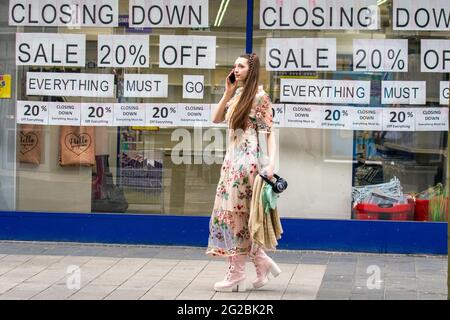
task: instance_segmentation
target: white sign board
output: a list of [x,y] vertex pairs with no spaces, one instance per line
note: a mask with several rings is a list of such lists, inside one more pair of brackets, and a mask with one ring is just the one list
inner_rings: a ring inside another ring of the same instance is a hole
[[98,35],[98,67],[150,67],[149,35]]
[[320,70],[336,71],[336,38],[266,38],[266,71],[293,71]]
[[183,99],[203,99],[204,93],[204,76],[202,75],[196,76],[198,75],[183,75]]
[[178,104],[167,104],[161,103],[163,104],[146,104],[146,125],[150,126],[173,127],[178,125],[179,121]]
[[81,126],[112,126],[114,119],[113,115],[114,109],[114,103],[81,103]]
[[304,128],[311,128],[315,129],[320,127],[322,118],[322,107],[315,105],[303,105],[285,104],[285,127]]
[[353,42],[353,71],[371,71],[394,72],[408,72],[408,40],[404,39],[355,39]]
[[317,29],[322,30],[326,29],[357,30],[378,30],[378,11],[377,0],[347,0],[343,1],[327,0],[318,0],[314,1],[308,0],[291,0],[287,1],[273,0],[260,0],[260,29]]
[[203,0],[188,1],[184,0],[173,0],[169,1],[163,0],[154,0],[150,1],[146,0],[129,0],[129,12],[130,18],[129,23],[130,27],[174,28],[180,27],[189,28],[205,28],[209,27],[209,0]]
[[427,39],[421,39],[421,72],[429,72],[446,73],[450,72],[450,40],[438,39],[440,40],[435,39],[431,40]]
[[273,124],[275,128],[282,127],[284,127],[285,123],[285,108],[284,104],[272,104],[273,116]]
[[145,104],[135,104],[129,103],[131,104],[115,104],[113,113],[114,117],[114,126],[145,126],[145,118],[146,114],[145,109]]
[[183,68],[206,69],[215,69],[216,65],[216,37],[212,36],[181,36],[161,35],[160,37],[159,68]]
[[114,75],[102,74],[72,73],[40,73],[28,72],[27,75],[26,91],[27,95],[56,96],[96,97],[107,98],[114,97]]
[[450,1],[446,0],[393,0],[393,30],[424,31],[450,31]]
[[27,124],[44,125],[48,124],[49,111],[48,102],[32,101],[17,101],[16,116],[16,122],[20,124]]
[[62,26],[74,28],[87,27],[118,27],[118,0],[29,0],[9,0],[9,26],[28,26],[51,27],[60,27]]
[[178,104],[179,118],[179,126],[188,126],[201,125],[209,128],[211,114],[210,113],[210,104]]
[[449,108],[425,108],[416,110],[416,124],[415,131],[447,131],[449,123],[448,122]]
[[280,99],[282,102],[309,103],[354,104],[370,104],[370,81],[332,80],[319,80],[297,79],[283,79],[282,77],[280,87]]
[[415,109],[411,108],[382,108],[383,116],[383,131],[415,131]]
[[49,109],[49,125],[61,125],[80,126],[81,116],[80,103],[50,102],[48,103]]
[[70,34],[44,33],[16,33],[16,65],[43,66],[74,66],[85,67],[86,35]]
[[382,81],[382,91],[381,98],[382,104],[399,104],[422,105],[426,104],[426,81]]
[[351,125],[352,130],[362,130],[369,131],[371,130],[378,131],[382,130],[382,121],[383,117],[382,110],[381,108],[366,107],[368,108],[357,107],[359,108],[347,108],[346,111],[349,115],[352,122]]
[[168,75],[162,74],[124,74],[124,97],[156,98],[168,98]]

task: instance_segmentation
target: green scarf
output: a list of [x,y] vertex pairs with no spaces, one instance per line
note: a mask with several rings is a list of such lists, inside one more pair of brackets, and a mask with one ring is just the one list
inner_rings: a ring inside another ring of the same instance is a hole
[[271,209],[275,209],[277,205],[277,198],[280,196],[274,192],[271,185],[265,182],[264,183],[262,194],[262,200],[265,214],[269,214]]

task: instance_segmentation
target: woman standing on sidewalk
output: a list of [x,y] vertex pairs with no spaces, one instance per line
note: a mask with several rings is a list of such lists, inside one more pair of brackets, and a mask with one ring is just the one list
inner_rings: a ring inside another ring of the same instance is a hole
[[[257,277],[253,282],[255,289],[267,284],[269,272],[276,276],[281,272],[276,264],[262,249],[252,242],[248,225],[253,182],[257,174],[262,173],[272,180],[274,171],[276,146],[273,128],[273,114],[271,101],[268,95],[259,84],[259,72],[260,64],[258,56],[253,53],[242,55],[236,59],[233,69],[226,80],[226,90],[212,117],[214,123],[219,123],[226,120],[229,128],[229,143],[221,170],[221,174],[216,193],[214,206],[210,222],[210,230],[207,254],[226,257],[230,266],[224,280],[216,283],[213,288],[217,291],[245,291],[245,264],[248,255],[256,267]],[[258,135],[261,131],[266,133],[268,148],[268,157],[263,154],[259,144]],[[231,81],[234,75],[235,81]]]

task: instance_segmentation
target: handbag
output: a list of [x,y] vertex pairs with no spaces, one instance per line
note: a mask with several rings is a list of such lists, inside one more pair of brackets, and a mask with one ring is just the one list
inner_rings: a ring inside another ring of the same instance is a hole
[[19,138],[18,136],[19,148],[18,157],[20,163],[27,163],[37,165],[41,165],[41,154],[43,146],[43,140],[42,127],[38,125],[24,124],[19,126]]
[[60,148],[60,155],[59,162],[61,166],[94,166],[95,162],[95,150],[94,127],[66,126],[62,126],[60,129],[60,136],[59,140]]

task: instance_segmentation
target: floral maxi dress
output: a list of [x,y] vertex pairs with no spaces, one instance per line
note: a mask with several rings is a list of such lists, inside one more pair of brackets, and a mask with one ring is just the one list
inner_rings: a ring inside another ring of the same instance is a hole
[[[231,256],[241,254],[249,254],[252,249],[252,242],[248,226],[253,182],[255,177],[268,163],[268,156],[262,152],[259,142],[259,134],[271,132],[273,128],[273,117],[272,104],[267,93],[260,86],[252,108],[250,112],[246,130],[241,134],[235,134],[229,127],[228,144],[227,151],[221,169],[221,173],[216,192],[213,210],[210,221],[207,254],[215,256]],[[226,122],[230,128],[230,117],[236,100],[243,90],[239,87],[235,94],[225,107]]]

